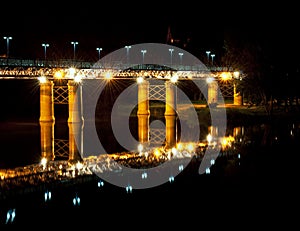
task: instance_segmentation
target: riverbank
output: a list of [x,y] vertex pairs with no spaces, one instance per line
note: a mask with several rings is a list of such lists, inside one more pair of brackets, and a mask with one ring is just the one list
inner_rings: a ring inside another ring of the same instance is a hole
[[210,116],[210,110],[226,110],[226,122],[232,126],[236,126],[247,123],[249,125],[267,123],[271,123],[269,122],[276,123],[286,121],[293,122],[291,121],[300,122],[300,111],[294,110],[286,112],[282,109],[277,109],[277,108],[272,111],[272,114],[268,114],[264,106],[253,106],[249,107],[248,105],[232,105],[234,104],[219,105],[215,108],[210,109],[204,105],[195,103],[194,106],[197,112],[199,117],[199,121],[209,123],[211,119]]

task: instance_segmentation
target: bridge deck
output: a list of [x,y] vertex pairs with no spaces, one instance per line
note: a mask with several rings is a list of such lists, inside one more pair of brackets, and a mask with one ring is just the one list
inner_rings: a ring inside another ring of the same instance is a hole
[[40,60],[30,60],[8,59],[0,59],[0,79],[35,79],[41,76],[45,76],[49,78],[54,78],[59,73],[66,79],[72,79],[75,75],[79,75],[85,79],[104,79],[107,73],[111,73],[114,78],[136,78],[142,76],[142,77],[157,78],[169,78],[176,73],[179,79],[200,78],[205,78],[209,76],[213,76],[215,77],[221,72],[233,72],[233,69],[229,67],[220,67],[216,66],[206,67],[203,65],[196,65],[192,66],[186,65],[172,65],[171,67],[148,64],[125,64],[121,62],[104,65],[100,63],[83,62],[67,60],[48,61]]

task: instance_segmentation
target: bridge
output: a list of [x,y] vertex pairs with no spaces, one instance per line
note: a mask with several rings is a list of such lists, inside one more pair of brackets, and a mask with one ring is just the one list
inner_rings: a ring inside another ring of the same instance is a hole
[[[101,63],[78,62],[73,60],[34,60],[0,59],[0,80],[38,80],[40,91],[40,132],[41,162],[29,166],[0,170],[0,188],[5,190],[0,194],[0,199],[8,197],[10,192],[23,194],[28,190],[38,190],[46,191],[49,185],[72,184],[76,182],[95,180],[92,173],[103,175],[111,171],[118,172],[127,167],[135,169],[141,167],[146,169],[142,174],[143,180],[147,169],[164,162],[169,162],[172,154],[172,164],[177,171],[183,171],[183,163],[195,156],[198,161],[202,161],[206,150],[214,149],[221,144],[219,156],[234,158],[239,158],[237,151],[232,145],[239,142],[234,139],[243,135],[243,129],[239,127],[233,131],[232,136],[224,137],[219,137],[217,127],[209,127],[208,133],[212,136],[195,144],[178,142],[177,135],[177,106],[176,89],[181,81],[201,81],[207,85],[207,92],[203,92],[206,96],[207,104],[218,103],[219,93],[224,97],[232,97],[235,105],[243,104],[241,96],[236,90],[236,83],[243,78],[243,74],[230,68],[216,67],[205,68],[200,65],[166,65],[142,64],[138,63],[129,65],[125,62]],[[137,84],[138,105],[137,109],[138,133],[138,140],[143,147],[135,153],[120,153],[96,155],[82,158],[83,141],[84,133],[83,124],[87,124],[83,117],[82,87],[84,83],[92,80],[109,81],[131,81]],[[54,104],[68,104],[68,124],[69,140],[58,139],[54,137],[54,126],[56,118]],[[165,128],[156,130],[150,127],[150,100],[165,100]],[[213,165],[216,157],[213,151],[211,156],[205,156],[211,161],[209,166]],[[141,150],[149,144],[154,148],[149,152]],[[168,175],[170,182],[174,180],[174,175]],[[208,166],[205,173],[211,173]],[[213,141],[213,136],[221,139]],[[172,149],[176,144],[176,151]]]
[[[63,158],[78,159],[78,152],[80,148],[75,145],[74,134],[82,132],[80,126],[77,131],[73,131],[73,124],[83,124],[82,105],[82,82],[92,80],[102,80],[106,81],[117,80],[127,80],[135,81],[138,85],[138,134],[140,143],[149,143],[152,136],[152,142],[163,143],[170,147],[174,146],[177,141],[176,130],[176,84],[181,81],[202,81],[207,84],[207,92],[202,93],[206,96],[207,106],[218,102],[219,96],[233,98],[233,103],[237,105],[242,105],[242,98],[240,93],[236,91],[236,82],[241,81],[243,77],[242,73],[229,68],[221,67],[207,67],[199,64],[191,65],[174,64],[170,65],[144,64],[139,63],[130,65],[126,62],[122,61],[99,61],[95,63],[87,62],[81,62],[73,60],[30,60],[12,59],[0,58],[0,79],[36,79],[40,84],[40,115],[42,156],[49,160],[53,160],[54,156]],[[52,143],[54,139],[53,134],[55,117],[54,114],[54,104],[69,104],[69,140],[63,140],[55,139],[55,144]],[[165,111],[166,127],[164,131],[149,130],[149,100],[166,100]],[[54,145],[57,149],[54,153]]]
[[[202,82],[198,86],[207,106],[215,106],[226,97],[232,99],[234,104],[242,105],[242,95],[237,90],[237,83],[242,80],[243,74],[238,70],[226,67],[206,66],[194,56],[178,48],[167,45],[158,44],[139,44],[130,47],[131,51],[122,49],[106,56],[94,63],[71,60],[25,60],[6,58],[0,59],[0,79],[23,79],[34,79],[39,81],[40,93],[40,116],[42,157],[52,161],[55,156],[67,157],[71,160],[76,160],[82,147],[76,147],[82,142],[76,142],[74,136],[82,133],[83,115],[82,89],[85,81],[98,80],[105,81],[116,82],[120,80],[135,82],[137,87],[138,107],[137,111],[138,123],[138,140],[141,144],[162,143],[171,148],[177,143],[177,116],[178,112],[177,101],[177,92],[182,82],[194,83]],[[57,140],[56,144],[58,152],[54,153],[53,146],[54,137],[53,133],[55,120],[54,109],[54,104],[68,104],[69,141]],[[156,100],[165,102],[165,130],[152,132],[155,129],[150,129],[150,100]],[[188,92],[193,92],[195,88],[189,86]],[[180,56],[172,57],[177,51]]]
[[80,81],[86,79],[106,79],[110,78],[119,79],[136,79],[141,77],[146,78],[154,78],[174,81],[187,80],[206,80],[209,84],[207,102],[209,105],[213,100],[217,101],[220,95],[225,98],[234,98],[234,104],[241,105],[242,103],[242,97],[236,89],[236,83],[244,78],[244,74],[239,70],[235,70],[230,67],[211,66],[207,67],[202,65],[168,65],[166,66],[150,64],[130,64],[119,61],[110,62],[110,64],[98,62],[84,62],[72,60],[57,60],[53,61],[49,60],[29,60],[0,58],[0,79],[39,79],[42,77],[46,77],[51,80],[60,79],[71,80],[75,78]]

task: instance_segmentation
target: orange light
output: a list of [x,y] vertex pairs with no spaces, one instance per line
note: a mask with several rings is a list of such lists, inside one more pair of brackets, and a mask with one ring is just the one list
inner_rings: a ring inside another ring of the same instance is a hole
[[232,76],[230,72],[222,72],[220,75],[220,76],[223,81],[227,81],[233,78],[232,77]]
[[60,79],[64,77],[64,73],[60,70],[61,71],[56,71],[54,74],[54,78]]
[[154,152],[155,157],[158,158],[161,154],[160,150],[159,149],[155,149]]

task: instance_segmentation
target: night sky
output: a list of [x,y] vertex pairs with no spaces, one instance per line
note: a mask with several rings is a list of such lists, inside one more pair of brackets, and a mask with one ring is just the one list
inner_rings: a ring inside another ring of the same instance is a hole
[[[44,52],[41,43],[50,43],[47,53],[49,59],[62,58],[71,58],[73,53],[73,46],[69,43],[74,40],[79,42],[77,49],[78,58],[84,59],[97,58],[96,47],[103,47],[102,55],[104,55],[129,44],[145,43],[149,42],[162,43],[166,42],[168,26],[170,26],[173,37],[186,44],[186,50],[198,56],[208,49],[215,52],[217,58],[223,47],[224,39],[232,39],[242,44],[249,42],[260,45],[280,62],[290,62],[299,63],[298,54],[300,50],[298,30],[297,7],[292,4],[273,3],[264,5],[252,2],[243,2],[232,4],[228,3],[204,2],[187,1],[166,3],[152,1],[139,4],[135,2],[99,2],[91,1],[63,3],[48,2],[32,3],[26,1],[19,3],[7,2],[2,4],[0,34],[2,36],[10,36],[14,38],[10,42],[10,56],[26,58],[43,58]],[[6,54],[6,43],[3,38],[0,44],[0,54]]]

